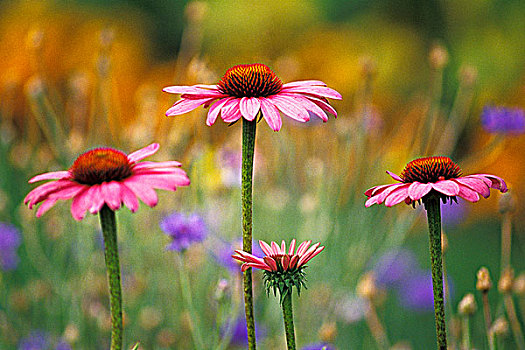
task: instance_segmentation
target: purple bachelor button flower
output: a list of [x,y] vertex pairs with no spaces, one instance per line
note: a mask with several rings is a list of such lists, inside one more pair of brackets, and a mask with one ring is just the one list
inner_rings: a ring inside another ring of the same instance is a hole
[[513,108],[490,106],[485,106],[481,114],[481,122],[483,127],[487,132],[492,133],[515,134],[520,134],[525,132],[525,112],[521,109],[517,108]]
[[311,343],[313,344],[309,344],[301,348],[301,350],[335,350],[335,347],[332,345],[328,343]]
[[[433,290],[432,278],[430,269],[425,271],[417,271],[408,279],[403,282],[398,288],[398,294],[401,305],[412,310],[421,312],[432,311],[434,307]],[[452,284],[449,278],[448,281],[451,294],[452,292]]]
[[195,213],[188,215],[176,212],[174,212],[161,220],[160,227],[164,233],[168,235],[172,238],[172,242],[166,246],[166,250],[174,250],[181,251],[185,250],[195,243],[203,241],[206,237],[207,233],[207,229],[203,219],[199,214]]
[[377,284],[384,287],[389,287],[397,285],[408,278],[414,271],[418,269],[418,263],[414,253],[410,250],[406,249],[396,249],[388,252],[381,256],[374,266],[373,269]]
[[16,268],[18,264],[19,259],[16,251],[19,246],[21,242],[21,237],[18,229],[14,226],[8,223],[0,222],[0,267],[4,270],[11,270]]

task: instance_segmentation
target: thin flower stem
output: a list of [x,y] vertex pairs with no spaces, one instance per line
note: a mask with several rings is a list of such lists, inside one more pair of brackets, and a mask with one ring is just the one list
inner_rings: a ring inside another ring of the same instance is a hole
[[293,319],[292,298],[291,289],[285,296],[282,301],[282,305],[284,324],[286,337],[287,347],[288,350],[296,350],[294,327]]
[[189,322],[190,330],[194,343],[195,348],[200,350],[204,349],[203,339],[201,334],[200,329],[195,323],[197,320],[197,315],[194,308],[189,280],[182,256],[183,253],[177,255],[176,259],[178,264],[179,275],[181,287],[182,296],[189,313]]
[[503,272],[506,268],[510,266],[511,258],[511,238],[512,226],[511,213],[505,212],[502,217],[501,230],[501,261],[500,270]]
[[492,324],[490,306],[488,296],[488,290],[482,292],[482,297],[483,311],[485,324],[485,328],[489,345],[493,342],[492,340],[493,336],[491,334],[491,326]]
[[[256,131],[256,123],[257,117],[252,121],[242,120],[243,124],[242,139],[242,184],[241,188],[242,206],[243,251],[252,253],[252,196],[253,174],[253,165]],[[252,274],[252,269],[249,268],[243,273],[245,310],[247,326],[248,342],[248,350],[256,350],[255,325],[253,307]]]
[[503,298],[505,307],[510,325],[516,342],[517,349],[521,350],[525,350],[525,342],[521,326],[517,317],[511,293],[505,293]]
[[110,306],[112,330],[111,335],[111,350],[122,350],[122,335],[123,331],[122,312],[122,300],[121,283],[119,257],[118,253],[117,234],[115,212],[105,205],[100,211],[100,220],[104,241],[104,252],[107,271],[110,299]]
[[386,332],[378,316],[377,311],[374,305],[370,299],[369,301],[368,310],[365,315],[366,320],[373,337],[377,344],[380,349],[389,349],[390,346]]
[[462,320],[462,350],[469,350],[471,349],[470,328],[470,317],[468,316],[464,316]]
[[440,199],[437,195],[429,194],[424,199],[425,208],[427,212],[427,216],[429,228],[430,244],[430,251],[432,275],[434,300],[437,346],[439,350],[447,350],[446,327],[443,291],[443,275],[442,256],[441,233]]

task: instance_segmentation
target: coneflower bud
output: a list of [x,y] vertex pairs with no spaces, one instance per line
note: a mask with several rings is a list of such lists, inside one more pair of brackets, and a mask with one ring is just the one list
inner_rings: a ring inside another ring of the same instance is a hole
[[473,294],[471,293],[467,293],[460,302],[458,306],[458,309],[459,313],[465,316],[469,316],[473,315],[476,311],[477,309],[477,305]]
[[516,207],[516,197],[512,194],[509,192],[500,195],[498,203],[499,211],[501,214],[514,212]]
[[525,297],[525,273],[521,273],[514,279],[513,288],[514,293],[521,297]]
[[502,336],[508,334],[509,330],[509,325],[507,320],[503,317],[500,317],[496,319],[492,325],[490,330],[492,334],[499,336]]
[[482,267],[477,271],[477,276],[476,289],[482,292],[488,292],[492,287],[492,283],[488,269],[486,267]]
[[510,293],[512,290],[514,275],[514,271],[513,269],[509,267],[504,270],[500,279],[498,283],[498,290],[502,293]]

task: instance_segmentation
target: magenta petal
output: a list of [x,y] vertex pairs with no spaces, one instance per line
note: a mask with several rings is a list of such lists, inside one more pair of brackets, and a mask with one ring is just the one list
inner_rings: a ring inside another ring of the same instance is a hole
[[89,188],[90,195],[89,193],[91,205],[89,208],[89,211],[91,214],[95,214],[99,212],[103,206],[104,206],[105,202],[104,198],[101,192],[101,186],[103,185],[94,185]]
[[71,211],[72,215],[75,220],[80,221],[84,218],[86,212],[91,204],[89,200],[89,187],[87,187],[78,194],[73,199],[71,207]]
[[208,114],[206,122],[207,125],[210,126],[214,124],[222,108],[226,103],[232,99],[233,98],[225,98],[217,101],[211,106],[209,111]]
[[265,242],[261,240],[259,240],[259,244],[261,248],[265,255],[270,256],[272,255],[272,250],[270,246]]
[[385,172],[390,175],[394,180],[401,182],[403,182],[403,179],[401,178],[396,174],[392,172],[388,171]]
[[32,183],[45,180],[57,180],[68,179],[72,176],[71,175],[69,171],[58,171],[54,172],[50,172],[42,174],[35,176],[27,182]]
[[293,95],[284,94],[284,95],[289,96],[295,99],[299,102],[301,103],[302,107],[306,109],[308,111],[314,114],[323,120],[323,122],[327,122],[328,121],[328,117],[327,115],[322,108],[318,106],[318,105],[307,98],[301,95],[296,94],[296,95],[291,94]]
[[272,251],[273,255],[278,255],[280,254],[280,250],[279,247],[276,242],[272,241],[271,244]]
[[482,176],[488,179],[492,182],[491,187],[492,188],[500,190],[503,193],[507,192],[508,190],[507,186],[504,180],[501,178],[497,176],[488,174],[477,174],[472,176]]
[[268,99],[264,98],[260,98],[261,104],[261,111],[265,120],[270,127],[274,131],[279,131],[282,126],[282,122],[281,117],[279,111]]
[[455,182],[451,180],[444,180],[433,183],[432,184],[432,188],[439,192],[444,194],[447,196],[454,196],[458,195],[460,190],[459,185]]
[[49,198],[45,200],[44,200],[37,210],[36,217],[40,217],[52,207],[53,207],[57,200],[56,198]]
[[241,115],[240,110],[239,103],[240,105],[240,99],[236,98],[234,98],[225,103],[221,110],[221,118],[226,122],[232,122],[237,120],[242,117],[242,113]]
[[138,210],[139,204],[137,197],[130,188],[129,189],[126,185],[121,183],[120,193],[122,201],[126,207],[127,207],[132,211],[130,212],[135,212]]
[[253,97],[249,98],[247,97],[243,97],[240,101],[239,106],[241,113],[245,119],[249,121],[253,121],[257,115],[260,109],[261,105],[260,100],[257,98]]
[[319,80],[305,80],[301,81],[290,82],[283,84],[282,88],[300,87],[319,86],[326,86],[326,83],[323,82]]
[[121,186],[117,181],[113,181],[106,183],[102,183],[100,186],[100,191],[105,203],[106,203],[111,210],[115,211],[119,209],[121,205],[122,201],[120,191]]
[[302,256],[304,253],[308,248],[312,242],[311,240],[307,240],[309,241],[302,242],[299,246],[296,253],[297,256]]
[[202,105],[212,101],[217,98],[204,98],[200,99],[183,99],[179,100],[170,108],[165,112],[166,116],[171,116],[180,115],[188,112]]
[[295,254],[294,253],[295,248],[296,244],[296,239],[293,239],[290,244],[289,250],[288,254],[291,255]]
[[133,170],[135,171],[140,170],[157,169],[161,169],[165,168],[170,169],[174,167],[179,167],[183,164],[177,161],[154,162],[149,161],[145,161],[135,164],[134,163]]
[[336,118],[338,114],[336,110],[324,99],[311,96],[303,96],[305,97],[316,104],[322,109],[327,112],[333,114]]
[[298,86],[296,87],[291,87],[283,88],[282,92],[292,92],[310,94],[315,96],[340,100],[342,97],[340,93],[335,90],[328,87],[322,86]]
[[384,202],[385,206],[390,207],[394,205],[398,204],[404,201],[408,198],[408,184],[404,184],[393,191],[387,196]]
[[266,265],[268,265],[273,271],[277,271],[277,265],[275,260],[270,257],[267,257],[267,256],[263,258]]
[[419,182],[413,182],[408,188],[408,194],[411,200],[416,201],[420,199],[432,190],[432,185],[429,183],[424,184]]
[[154,190],[150,186],[137,182],[133,181],[133,176],[123,181],[124,184],[141,200],[148,206],[153,207],[158,203],[158,198]]
[[462,198],[471,202],[475,202],[479,201],[479,197],[478,193],[469,187],[465,185],[459,184],[460,192],[459,190],[458,196]]
[[490,190],[489,186],[485,183],[485,181],[479,178],[473,177],[461,177],[453,180],[455,181],[461,185],[467,186],[478,193],[482,195],[483,197],[488,198],[490,194]]
[[148,146],[134,152],[128,155],[128,159],[131,163],[139,161],[156,153],[160,147],[158,143],[153,143]]
[[169,86],[164,88],[161,90],[168,93],[177,94],[200,94],[208,92],[220,92],[217,86],[212,86],[216,89],[206,89],[201,86]]
[[388,196],[394,191],[400,188],[408,188],[410,184],[400,183],[396,183],[398,184],[392,184],[387,188],[385,189],[375,197],[377,197],[377,203],[380,204],[384,202],[387,196]]
[[298,121],[303,122],[309,121],[309,116],[307,110],[301,107],[301,105],[292,97],[279,95],[275,95],[268,98],[279,110],[289,117]]

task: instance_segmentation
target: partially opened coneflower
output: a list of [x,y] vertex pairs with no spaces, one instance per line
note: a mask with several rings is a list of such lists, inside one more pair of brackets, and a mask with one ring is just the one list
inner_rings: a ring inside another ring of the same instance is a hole
[[286,245],[283,240],[280,247],[275,241],[270,245],[263,241],[259,241],[260,246],[265,255],[261,258],[242,250],[236,250],[233,258],[243,262],[241,268],[243,272],[250,268],[256,268],[264,270],[264,278],[267,295],[272,290],[275,296],[279,290],[280,297],[280,301],[283,311],[284,323],[288,350],[296,350],[293,319],[292,298],[293,287],[296,287],[299,296],[302,287],[306,288],[305,279],[305,273],[306,263],[323,251],[324,247],[317,243],[311,246],[312,241],[307,241],[303,242],[296,248],[296,240],[292,239],[289,249],[286,249]]
[[157,152],[160,146],[155,143],[128,155],[112,148],[96,148],[80,155],[69,170],[46,173],[36,176],[29,180],[30,183],[46,180],[55,180],[39,186],[31,191],[23,201],[31,208],[41,202],[36,214],[38,218],[47,211],[59,200],[72,199],[71,212],[74,219],[79,221],[83,219],[87,210],[92,214],[99,213],[104,240],[105,256],[108,278],[112,327],[111,342],[111,350],[122,349],[122,302],[115,211],[124,205],[134,212],[138,209],[140,199],[150,207],[156,206],[158,200],[155,189],[175,191],[177,187],[190,185],[190,181],[185,172],[180,168],[181,164],[177,161],[153,162],[141,160]]
[[[213,85],[173,86],[165,87],[163,91],[174,94],[180,94],[182,98],[166,111],[166,116],[172,116],[184,114],[201,106],[210,107],[207,116],[206,124],[211,126],[219,116],[227,123],[233,123],[241,119],[243,123],[242,138],[242,182],[241,187],[242,205],[243,251],[250,253],[252,245],[252,199],[253,163],[256,129],[257,122],[264,118],[272,130],[279,131],[282,125],[281,113],[295,120],[306,123],[312,115],[321,118],[325,123],[328,119],[328,113],[338,116],[335,110],[329,103],[328,99],[342,99],[341,95],[336,91],[328,87],[324,82],[317,80],[309,80],[283,83],[269,67],[262,63],[238,65],[228,69],[220,81]],[[251,268],[244,271],[244,289],[245,309],[248,332],[249,350],[256,350],[255,326],[253,314],[253,301]]]
[[458,196],[470,202],[477,202],[481,196],[489,198],[491,188],[500,190],[503,194],[508,190],[504,180],[498,176],[486,174],[478,174],[462,176],[460,168],[448,157],[435,156],[416,159],[407,164],[400,176],[387,171],[387,173],[401,183],[376,186],[367,190],[365,194],[368,198],[365,204],[366,207],[383,203],[389,207],[402,202],[414,205],[422,201],[426,209],[428,221],[430,238],[430,250],[436,326],[438,349],[447,349],[443,289],[443,276],[441,242],[441,222],[440,201],[455,200]]

